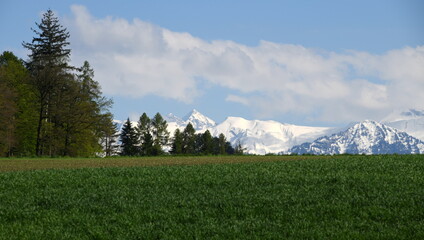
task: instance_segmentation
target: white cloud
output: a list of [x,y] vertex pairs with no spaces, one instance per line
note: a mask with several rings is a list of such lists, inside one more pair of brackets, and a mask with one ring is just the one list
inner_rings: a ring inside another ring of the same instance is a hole
[[115,95],[127,95],[137,97],[156,95],[189,103],[201,95],[202,91],[197,84],[196,78],[200,77],[210,83],[239,92],[239,96],[229,95],[226,100],[249,106],[260,114],[269,116],[284,113],[306,114],[310,112],[319,112],[318,119],[328,121],[351,121],[366,118],[378,118],[395,108],[424,108],[424,96],[421,92],[424,88],[424,46],[410,47],[389,51],[382,55],[353,51],[337,53],[307,48],[299,45],[281,44],[263,41],[257,47],[250,47],[230,41],[207,41],[194,37],[188,33],[175,32],[138,19],[130,21],[111,17],[96,19],[82,6],[72,6],[73,17],[66,20],[71,33],[73,49],[73,58],[77,63],[87,59],[94,67],[97,80],[101,82],[104,92]]
[[227,100],[225,101],[240,103],[240,104],[248,106],[249,104],[249,100],[246,98],[230,94],[230,96],[229,94],[225,100]]

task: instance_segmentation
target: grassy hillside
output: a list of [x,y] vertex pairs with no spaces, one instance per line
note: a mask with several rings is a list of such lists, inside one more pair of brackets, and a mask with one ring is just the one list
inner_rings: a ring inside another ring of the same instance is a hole
[[[191,165],[187,162],[174,165],[143,167],[95,168],[1,172],[0,177],[0,239],[236,239],[389,239],[424,239],[424,156],[340,156],[318,158],[312,157],[289,161],[280,161],[283,157],[231,157],[228,161],[245,163],[223,164],[223,158],[194,158],[190,160],[197,163],[217,161],[221,164],[209,164]],[[71,164],[76,159],[60,159]],[[180,159],[164,158],[168,163]],[[158,162],[156,157],[144,161]],[[143,162],[141,158],[127,161]],[[1,167],[5,160],[0,160]]]

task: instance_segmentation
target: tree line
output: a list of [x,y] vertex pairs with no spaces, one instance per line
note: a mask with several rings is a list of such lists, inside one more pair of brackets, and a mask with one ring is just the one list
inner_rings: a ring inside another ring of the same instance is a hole
[[104,97],[98,82],[94,80],[94,71],[86,60],[80,67],[70,66],[69,32],[59,22],[50,9],[44,13],[40,23],[36,23],[36,28],[32,30],[35,34],[31,42],[23,42],[22,46],[29,51],[28,60],[24,61],[15,56],[12,52],[5,51],[0,56],[0,156],[92,156],[103,151],[107,151],[108,143],[113,140],[117,127],[113,122],[113,116],[110,111],[112,100]]
[[70,59],[71,51],[68,40],[71,35],[59,22],[51,9],[43,14],[40,24],[36,22],[36,28],[31,30],[36,34],[30,42],[23,42],[22,46],[29,51],[28,60],[24,61],[8,51],[3,52],[0,57],[0,156],[95,156],[100,154],[110,156],[119,154],[125,156],[150,156],[166,154],[231,154],[244,153],[240,145],[234,149],[222,133],[217,137],[212,137],[209,131],[197,135],[191,123],[181,132],[178,128],[171,138],[167,128],[167,123],[158,112],[151,120],[145,113],[140,118],[137,126],[133,127],[128,119],[123,126],[120,135],[111,112],[112,100],[103,96],[100,85],[94,78],[94,71],[87,60],[80,67],[70,66]]
[[215,155],[238,154],[243,154],[244,149],[239,145],[234,149],[229,141],[227,141],[225,135],[221,133],[218,137],[213,137],[208,129],[203,133],[197,133],[192,124],[188,123],[184,130],[176,129],[172,138],[167,128],[168,124],[158,112],[151,120],[144,112],[140,117],[136,125],[132,124],[129,118],[124,122],[120,135],[120,155],[125,156],[153,156],[166,154],[179,155]]

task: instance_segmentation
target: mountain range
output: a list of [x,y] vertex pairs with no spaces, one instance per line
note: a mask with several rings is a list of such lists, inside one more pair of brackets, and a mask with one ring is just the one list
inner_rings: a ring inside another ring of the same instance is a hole
[[299,126],[295,125],[281,123],[274,121],[248,120],[240,117],[229,117],[219,124],[195,110],[193,110],[183,118],[179,118],[172,114],[168,114],[165,118],[168,123],[168,130],[172,135],[177,128],[182,131],[190,121],[198,134],[208,129],[213,136],[217,136],[222,132],[231,144],[235,145],[239,143],[246,148],[248,153],[253,154],[280,153],[295,145],[300,144],[306,141],[311,141],[321,136],[335,132],[337,128]]
[[424,153],[424,142],[406,133],[378,122],[366,120],[365,121],[358,123],[344,131],[328,136],[321,137],[312,142],[308,142],[294,147],[289,150],[288,153],[305,154],[340,154],[344,153],[353,154],[391,154],[395,153],[402,154],[417,154]]
[[353,153],[378,154],[385,153],[424,153],[423,145],[424,135],[424,111],[410,110],[405,112],[393,113],[381,121],[381,123],[367,120],[344,128],[328,127],[319,127],[301,126],[273,121],[249,120],[239,117],[229,117],[219,124],[194,109],[182,118],[169,113],[165,118],[168,123],[168,130],[172,135],[177,128],[183,130],[190,121],[197,132],[203,132],[208,129],[214,137],[222,132],[233,145],[239,143],[246,148],[248,153],[253,154],[280,153],[303,153],[326,154]]

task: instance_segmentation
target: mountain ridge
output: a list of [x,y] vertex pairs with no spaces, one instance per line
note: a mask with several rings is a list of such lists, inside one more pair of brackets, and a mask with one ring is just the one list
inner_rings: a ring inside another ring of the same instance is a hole
[[311,141],[318,137],[334,131],[337,128],[321,127],[317,127],[301,126],[278,122],[273,120],[249,120],[239,117],[228,116],[223,122],[218,124],[196,110],[193,110],[183,118],[167,118],[168,124],[168,129],[172,134],[177,128],[183,130],[190,121],[197,132],[202,132],[209,130],[213,136],[218,136],[221,132],[225,135],[232,145],[241,144],[246,148],[248,153],[253,154],[279,153],[288,150],[290,147],[308,140]]
[[366,120],[358,123],[344,131],[327,136],[321,137],[312,142],[308,142],[292,147],[288,152],[289,154],[293,153],[300,154],[309,154],[326,155],[341,154],[345,153],[354,154],[417,154],[424,153],[424,142],[406,133],[399,130],[378,122],[369,120]]
[[[422,141],[424,140],[424,111],[411,109],[407,111],[399,112],[395,112],[389,115],[380,122],[368,120],[349,124],[345,127],[341,128],[333,127],[319,127],[303,126],[285,123],[281,123],[273,120],[250,120],[240,117],[229,116],[223,122],[219,123],[204,115],[195,109],[194,109],[182,118],[170,113],[164,117],[168,124],[168,130],[172,136],[177,128],[183,131],[190,121],[198,134],[209,130],[213,136],[218,136],[221,132],[226,136],[228,141],[234,146],[239,143],[246,148],[248,154],[253,154],[282,153],[287,155],[293,147],[312,142],[324,137],[328,138],[335,134],[342,132],[358,124],[366,122],[372,122],[396,129],[405,133]],[[134,126],[137,122],[133,122]]]

